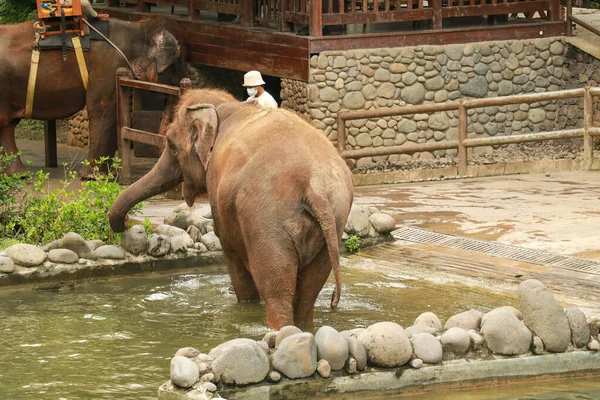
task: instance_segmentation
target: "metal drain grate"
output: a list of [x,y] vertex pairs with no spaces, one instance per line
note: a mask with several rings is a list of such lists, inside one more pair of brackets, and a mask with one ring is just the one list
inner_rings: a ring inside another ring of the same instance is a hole
[[417,243],[428,244],[444,247],[464,250],[483,253],[487,255],[506,258],[517,261],[571,270],[600,275],[600,262],[573,257],[554,254],[505,244],[438,233],[425,230],[413,227],[403,227],[392,232],[392,236],[396,239]]

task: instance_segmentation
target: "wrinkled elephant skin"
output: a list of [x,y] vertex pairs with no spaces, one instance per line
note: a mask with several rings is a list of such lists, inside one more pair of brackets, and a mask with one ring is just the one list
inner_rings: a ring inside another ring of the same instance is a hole
[[[116,71],[119,67],[126,67],[126,61],[105,41],[92,41],[90,50],[84,52],[89,75],[89,84],[87,93],[84,88],[74,52],[69,51],[67,62],[61,59],[61,50],[41,50],[33,106],[32,119],[51,120],[70,117],[87,105],[89,124],[89,160],[96,160],[103,156],[113,157],[117,148],[115,83]],[[14,128],[24,116],[34,34],[33,21],[20,24],[0,26],[0,144],[6,152],[12,154],[18,151],[15,141]],[[161,73],[180,59],[180,48],[175,37],[157,23],[148,20],[140,22],[127,22],[110,19],[109,23],[109,39],[115,43],[128,58],[137,76],[142,80],[157,81]],[[8,169],[7,173],[25,172],[25,168],[19,158]]]
[[341,288],[339,272],[339,244],[352,202],[353,186],[351,173],[330,142],[318,131],[294,114],[283,110],[266,110],[237,102],[227,93],[215,90],[193,90],[183,96],[167,134],[167,146],[155,168],[120,195],[113,205],[109,217],[113,230],[123,231],[125,214],[138,202],[168,189],[183,181],[185,200],[191,207],[197,194],[207,190],[213,215],[215,232],[220,238],[231,279],[238,301],[264,299],[267,311],[267,325],[275,329],[287,325],[312,326],[314,304],[332,269],[336,278],[336,294],[331,306],[337,305]]

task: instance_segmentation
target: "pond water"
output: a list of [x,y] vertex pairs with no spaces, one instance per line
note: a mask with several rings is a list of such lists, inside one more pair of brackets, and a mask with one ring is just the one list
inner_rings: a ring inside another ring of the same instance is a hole
[[[238,304],[229,288],[229,278],[224,267],[205,268],[202,273],[123,278],[98,283],[79,285],[72,289],[58,292],[44,292],[24,290],[0,292],[0,398],[13,399],[154,399],[159,385],[168,379],[170,359],[178,348],[192,345],[205,353],[219,343],[238,337],[261,338],[267,331],[264,325],[264,307],[260,304]],[[330,325],[340,330],[363,327],[375,322],[389,320],[408,327],[421,312],[433,311],[443,320],[456,313],[475,308],[484,312],[498,306],[514,304],[515,300],[484,287],[465,286],[463,282],[438,276],[432,280],[428,271],[397,269],[392,266],[376,264],[363,257],[344,259],[342,300],[337,310],[332,311],[328,306],[334,282],[329,282],[318,299],[315,326]]]

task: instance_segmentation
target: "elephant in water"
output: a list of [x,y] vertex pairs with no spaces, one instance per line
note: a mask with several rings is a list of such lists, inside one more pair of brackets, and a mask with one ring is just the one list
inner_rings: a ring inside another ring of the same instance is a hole
[[278,329],[285,325],[312,326],[315,302],[333,267],[337,288],[331,304],[334,308],[339,300],[341,289],[339,266],[339,244],[353,200],[353,179],[350,171],[333,146],[325,136],[293,113],[278,109],[264,109],[238,102],[228,93],[217,90],[193,90],[183,94],[167,134],[167,146],[153,169],[119,196],[110,210],[109,218],[112,229],[119,232],[124,230],[126,213],[138,202],[168,190],[183,181],[185,202],[192,207],[197,194],[207,191],[214,220],[214,230],[220,239],[231,279],[238,301],[263,299],[266,305],[268,327]]
[[[89,75],[89,84],[87,92],[84,88],[74,52],[70,52],[66,62],[61,59],[61,50],[41,50],[32,113],[32,119],[49,120],[67,118],[87,106],[89,122],[89,160],[95,160],[103,156],[114,156],[117,147],[116,116],[116,70],[127,65],[124,59],[106,41],[91,41],[90,50],[84,53]],[[26,99],[34,38],[33,21],[20,24],[0,26],[0,146],[9,154],[18,152],[14,134],[15,127],[25,115]],[[180,59],[180,47],[175,37],[158,23],[148,20],[140,22],[127,22],[111,19],[108,23],[109,39],[127,56],[137,77],[143,80],[157,82],[160,74]],[[5,172],[9,174],[26,172],[19,158]],[[90,172],[84,169],[80,173],[85,176]]]

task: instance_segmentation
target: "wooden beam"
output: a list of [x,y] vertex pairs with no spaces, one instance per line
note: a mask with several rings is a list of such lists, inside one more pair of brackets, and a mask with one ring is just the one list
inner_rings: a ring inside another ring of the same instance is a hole
[[428,20],[433,18],[433,10],[432,8],[420,10],[416,9],[412,10],[394,11],[371,13],[372,12],[351,14],[323,14],[323,25],[338,25],[353,24],[376,23],[399,22],[407,21]]
[[45,167],[57,167],[57,151],[56,128],[56,120],[45,120],[44,123],[45,159]]
[[442,12],[443,18],[490,15],[522,13],[548,10],[550,6],[548,0],[534,0],[536,1],[531,1],[512,3],[492,4],[457,7],[443,7]]
[[240,22],[243,27],[252,27],[253,25],[253,4],[254,2],[250,0],[240,0],[242,3],[241,11],[240,16]]
[[165,147],[165,143],[166,139],[165,136],[158,134],[140,130],[127,127],[121,127],[121,137],[125,140],[127,140],[150,145],[161,148]]
[[442,0],[432,0],[432,6],[433,11],[432,20],[432,29],[437,30],[438,30],[442,29],[443,18],[442,9]]
[[309,32],[309,36],[321,37],[322,35],[323,16],[322,11],[322,0],[310,0],[310,9]]

